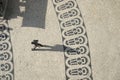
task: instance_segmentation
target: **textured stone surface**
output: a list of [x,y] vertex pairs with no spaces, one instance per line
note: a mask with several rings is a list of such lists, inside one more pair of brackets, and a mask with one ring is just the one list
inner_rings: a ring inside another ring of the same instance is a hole
[[[33,46],[32,47],[31,42],[33,39],[37,39],[42,43],[46,45],[54,46],[58,44],[58,45],[62,45],[62,40],[60,29],[58,21],[53,5],[52,0],[48,0],[45,19],[45,24],[42,23],[44,23],[43,18],[44,18],[41,11],[45,12],[40,7],[41,1],[37,0],[30,0],[26,1],[25,5],[22,5],[17,2],[19,0],[16,0],[16,7],[18,3],[19,5],[20,11],[18,11],[18,8],[14,8],[11,16],[13,17],[16,16],[16,18],[13,18],[9,20],[9,26],[14,29],[11,32],[11,39],[13,47],[14,58],[15,76],[15,80],[28,80],[26,79],[33,80],[65,80],[65,75],[64,53],[61,51],[52,51],[48,50],[44,51],[30,51]],[[120,5],[120,1],[118,0],[77,0],[79,6],[85,23],[88,36],[91,54],[91,57],[93,77],[94,80],[119,80],[120,78],[120,66],[120,39],[120,35],[119,37],[120,31],[120,26],[119,28],[120,22],[120,14],[119,16],[120,11],[119,9]],[[26,13],[20,13],[24,11],[25,9]],[[62,46],[60,47],[62,50]]]

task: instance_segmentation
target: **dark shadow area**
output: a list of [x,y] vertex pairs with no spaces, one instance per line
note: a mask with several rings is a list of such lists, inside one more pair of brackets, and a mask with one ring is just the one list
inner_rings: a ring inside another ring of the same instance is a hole
[[60,51],[60,52],[64,51],[63,48],[65,46],[61,45],[58,45],[58,44],[54,46],[44,45],[39,42],[39,40],[33,40],[31,43],[31,45],[35,45],[34,46],[32,49],[32,51]]
[[27,0],[25,6],[26,6],[26,10],[24,15],[22,16],[24,17],[23,22],[23,26],[27,26],[30,27],[28,26],[32,27],[30,26],[40,27],[45,29],[45,19],[47,7],[47,4],[48,0]]
[[[63,45],[56,44],[55,46],[45,45],[42,44],[38,41],[40,40],[33,40],[31,43],[31,45],[35,46],[30,50],[35,51],[55,51],[64,52],[64,50],[65,46]],[[69,47],[66,47],[75,52],[77,51]]]
[[44,47],[33,49],[31,50],[34,51],[55,51],[64,52],[63,45],[60,45],[58,44],[54,46],[44,45],[42,46]]
[[6,7],[7,9],[7,1],[9,0],[0,0],[0,19],[3,19],[5,15]]
[[[5,18],[8,19],[17,18],[19,16],[23,17],[22,27],[26,26],[27,27],[34,27],[41,28],[45,29],[45,21],[47,6],[48,0],[8,0],[8,6],[6,12]],[[21,6],[23,10],[24,8],[24,11],[20,10],[20,8]]]
[[20,13],[20,8],[19,8],[21,4],[19,0],[8,0],[8,4],[5,16],[5,19],[10,19],[17,18],[17,16],[23,16],[21,12]]

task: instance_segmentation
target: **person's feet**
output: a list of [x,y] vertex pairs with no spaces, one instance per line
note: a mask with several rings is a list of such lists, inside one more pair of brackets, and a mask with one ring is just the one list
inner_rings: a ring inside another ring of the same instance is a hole
[[38,40],[34,40],[30,43],[33,44],[35,47],[31,50],[36,50],[37,47],[41,48],[39,47],[45,47],[43,45],[38,42]]

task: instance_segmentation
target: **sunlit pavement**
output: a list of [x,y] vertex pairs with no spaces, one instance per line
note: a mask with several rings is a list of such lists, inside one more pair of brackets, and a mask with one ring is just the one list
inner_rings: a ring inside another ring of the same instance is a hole
[[[44,22],[42,19],[41,14],[40,14],[36,13],[39,12],[40,13],[39,8],[39,0],[33,1],[34,0],[29,0],[28,4],[26,1],[27,6],[26,10],[24,6],[20,6],[20,8],[21,12],[25,10],[28,11],[25,13],[21,14],[15,7],[14,12],[13,16],[17,14],[17,17],[10,20],[9,21],[9,25],[13,30],[10,31],[11,35],[11,39],[13,48],[14,63],[15,71],[15,76],[16,80],[28,80],[26,79],[33,80],[65,80],[65,69],[64,56],[64,52],[62,51],[62,38],[58,20],[51,0],[48,1],[46,14],[45,19],[45,25],[44,25],[40,22]],[[91,56],[91,60],[93,76],[94,80],[118,80],[120,79],[119,75],[120,75],[119,67],[118,66],[120,65],[119,58],[120,36],[119,37],[120,32],[119,23],[120,19],[119,12],[120,12],[119,7],[120,7],[119,2],[118,0],[97,0],[99,1],[93,0],[77,0],[77,2],[80,8],[86,27],[86,29],[89,41]],[[31,41],[34,41],[32,40],[37,40],[44,45],[53,46],[57,45],[61,45],[60,48],[61,50],[52,50],[45,47],[41,48],[41,49],[45,49],[47,50],[32,51],[33,45],[31,45]],[[35,24],[35,23],[38,25],[32,25],[32,23]],[[24,20],[26,23],[22,22]],[[34,15],[36,14],[37,16]]]

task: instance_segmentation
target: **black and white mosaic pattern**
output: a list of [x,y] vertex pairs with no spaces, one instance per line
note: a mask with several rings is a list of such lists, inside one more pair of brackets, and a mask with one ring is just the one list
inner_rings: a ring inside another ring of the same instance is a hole
[[58,18],[61,29],[63,41],[65,54],[65,68],[66,80],[93,80],[92,76],[91,61],[90,56],[90,52],[88,42],[88,40],[85,27],[83,19],[78,6],[76,0],[53,0],[54,7]]
[[13,60],[13,54],[11,42],[9,28],[6,22],[7,21],[3,21],[1,22],[0,23],[0,80],[14,80],[14,75]]

